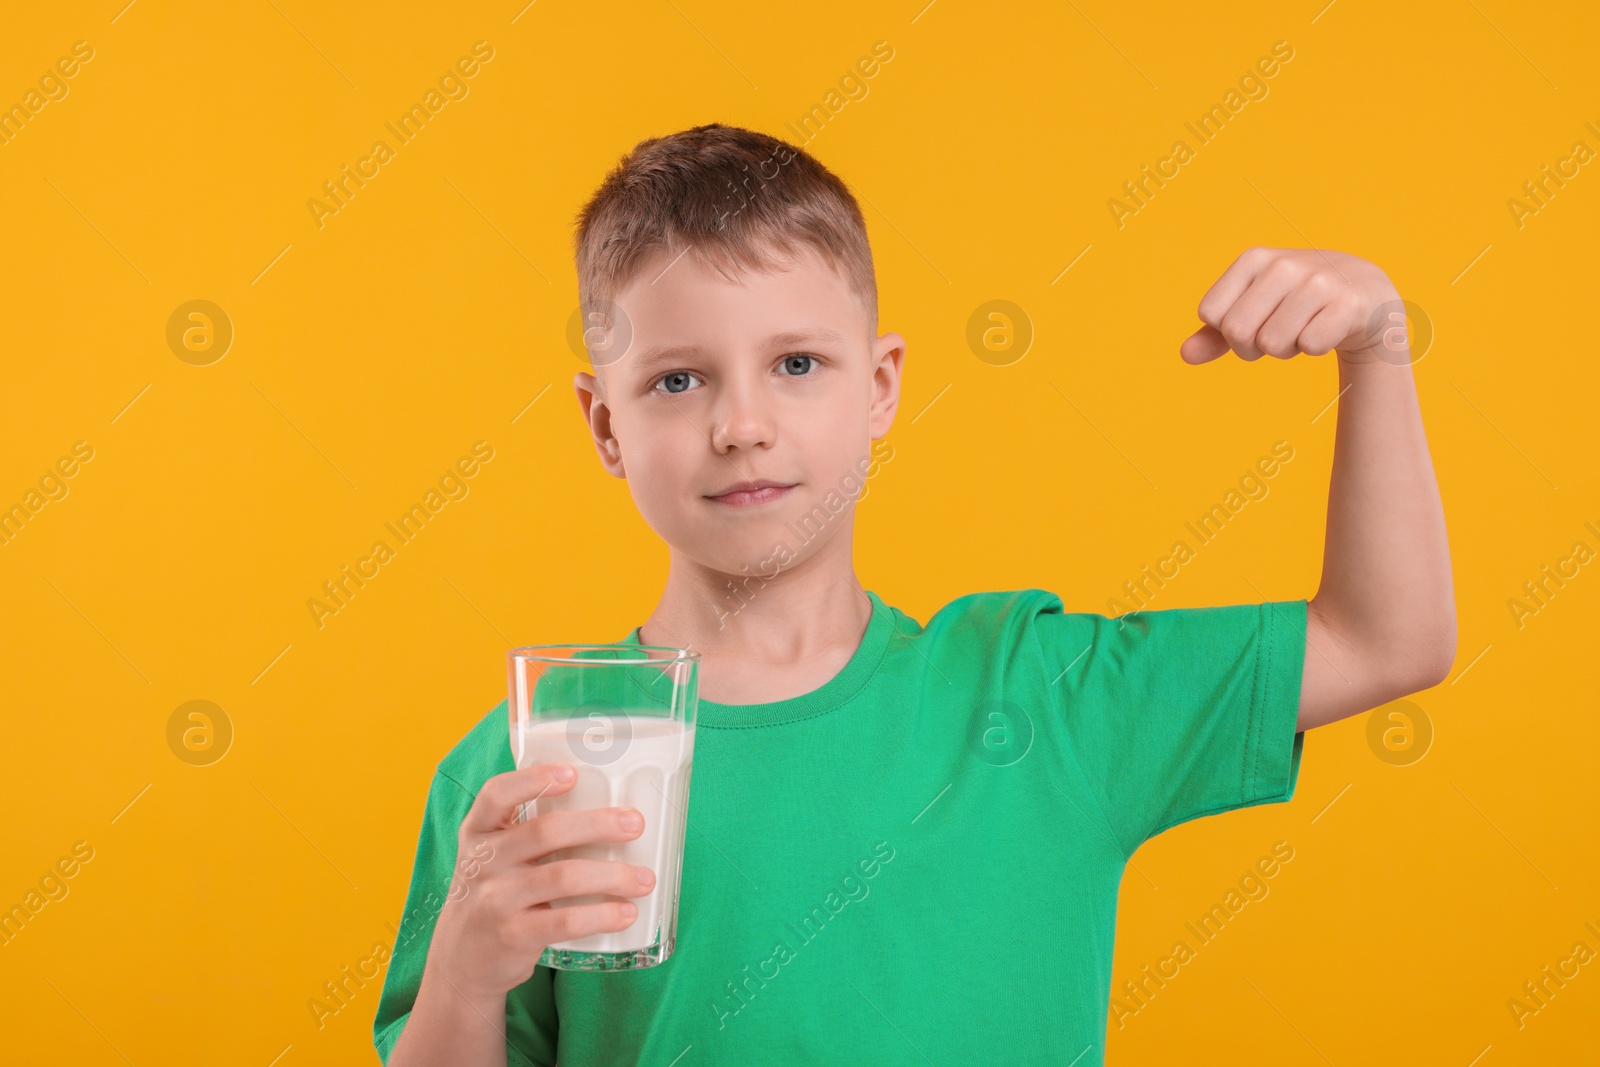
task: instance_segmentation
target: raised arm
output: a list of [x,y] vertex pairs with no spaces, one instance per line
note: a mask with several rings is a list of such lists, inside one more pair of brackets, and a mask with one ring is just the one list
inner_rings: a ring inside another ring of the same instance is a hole
[[1448,674],[1456,652],[1456,619],[1446,526],[1417,400],[1403,306],[1399,294],[1384,272],[1366,260],[1332,250],[1252,248],[1239,257],[1207,292],[1198,309],[1204,326],[1184,342],[1179,352],[1188,363],[1206,363],[1231,349],[1244,360],[1337,352],[1340,390],[1321,582],[1307,609],[1306,652],[1297,730],[1331,723],[1441,682]]

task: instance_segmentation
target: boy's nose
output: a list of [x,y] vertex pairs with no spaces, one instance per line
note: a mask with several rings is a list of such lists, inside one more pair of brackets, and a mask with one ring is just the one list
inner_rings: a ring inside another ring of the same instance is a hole
[[760,386],[732,388],[725,392],[716,408],[711,429],[708,435],[714,449],[721,454],[737,449],[748,449],[760,446],[770,446],[775,443],[776,424],[769,406],[771,399],[761,395]]

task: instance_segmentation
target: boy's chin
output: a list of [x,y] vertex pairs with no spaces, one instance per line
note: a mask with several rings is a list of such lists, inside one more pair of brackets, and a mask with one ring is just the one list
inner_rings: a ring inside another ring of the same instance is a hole
[[798,551],[792,535],[785,532],[782,522],[762,522],[738,531],[723,530],[712,532],[694,544],[679,546],[677,551],[709,570],[732,576],[773,576],[798,560]]

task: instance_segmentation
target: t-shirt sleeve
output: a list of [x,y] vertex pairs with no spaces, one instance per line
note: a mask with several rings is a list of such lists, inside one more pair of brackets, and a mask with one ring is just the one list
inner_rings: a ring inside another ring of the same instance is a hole
[[1163,830],[1202,816],[1293,798],[1305,734],[1296,731],[1305,649],[1307,600],[1132,612],[1115,618],[1089,613],[1063,613],[1053,595],[1031,622],[1043,655],[1051,711],[1058,719],[1080,774],[1125,856]]
[[[456,858],[460,826],[476,795],[442,771],[436,773],[430,786],[404,910],[393,947],[374,1022],[374,1043],[381,1062],[386,1064],[402,1032],[418,994],[436,920],[447,899]],[[541,965],[527,982],[508,993],[506,1021],[507,1064],[546,1067],[554,1064],[557,1032],[551,972]]]

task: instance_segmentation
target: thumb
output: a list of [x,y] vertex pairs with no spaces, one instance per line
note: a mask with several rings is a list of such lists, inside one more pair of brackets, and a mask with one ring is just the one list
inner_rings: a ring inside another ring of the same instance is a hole
[[1180,345],[1180,356],[1188,363],[1196,365],[1214,360],[1229,351],[1231,346],[1224,336],[1216,329],[1205,324]]

